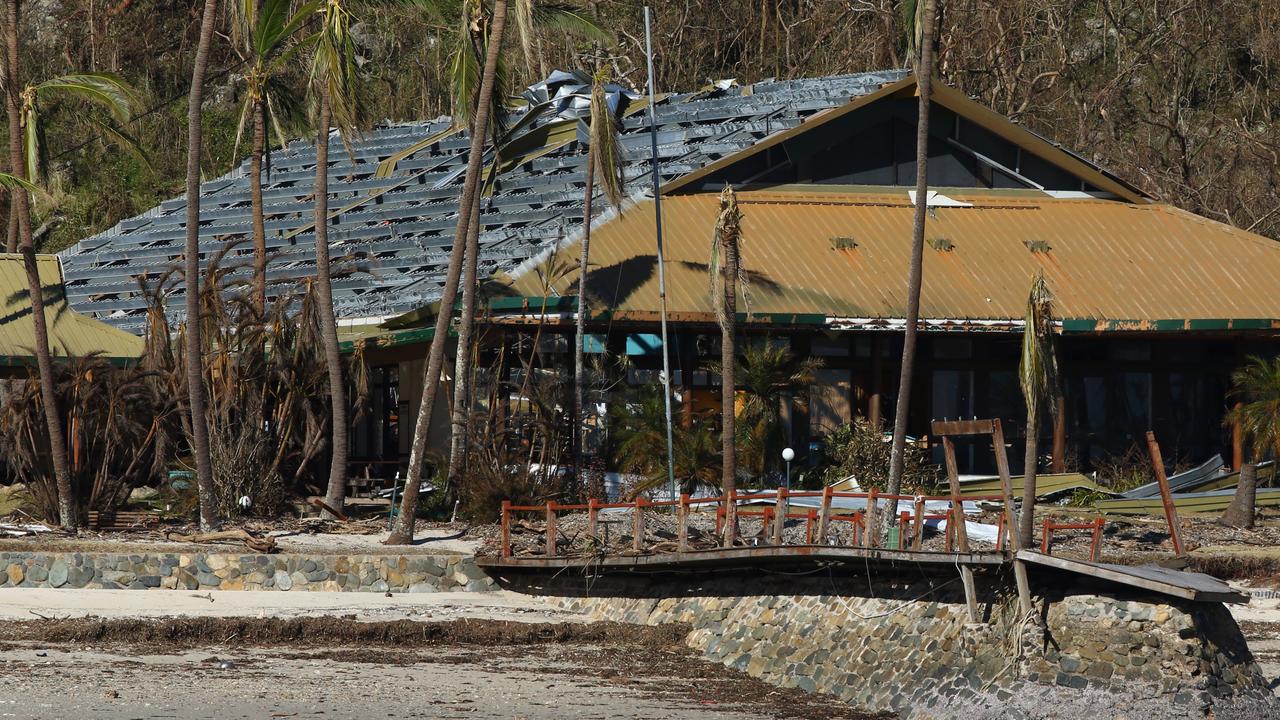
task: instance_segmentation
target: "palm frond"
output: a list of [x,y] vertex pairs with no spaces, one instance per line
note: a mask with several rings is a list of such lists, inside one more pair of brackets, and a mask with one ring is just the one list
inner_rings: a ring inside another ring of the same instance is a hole
[[724,248],[731,245],[736,247],[739,242],[741,234],[741,213],[738,208],[735,193],[731,185],[726,185],[720,196],[720,209],[713,232],[712,245],[708,267],[710,283],[711,301],[719,325],[724,328],[728,319],[724,306],[724,299],[726,292],[726,279],[721,267],[721,254]]
[[153,169],[149,155],[139,141],[126,131],[108,122],[103,121],[96,118],[90,117],[89,122],[95,126],[102,135],[109,139],[136,159],[149,170]]
[[35,94],[42,99],[51,94],[58,94],[89,101],[107,110],[119,122],[127,122],[139,101],[139,94],[124,78],[112,73],[83,73],[56,77],[34,85]]
[[596,168],[597,182],[608,200],[617,209],[621,210],[623,195],[623,160],[621,148],[619,122],[609,107],[603,74],[597,74],[593,83],[590,102],[590,145],[594,152]]
[[534,0],[513,0],[517,32],[527,67],[532,68],[534,61],[534,40],[535,36],[534,7]]
[[1029,415],[1038,412],[1039,401],[1056,393],[1058,382],[1058,372],[1053,340],[1054,330],[1053,304],[1054,299],[1041,271],[1033,279],[1027,306],[1019,371],[1021,387]]
[[313,91],[327,93],[335,126],[341,131],[344,142],[358,131],[361,111],[357,89],[357,50],[355,40],[351,33],[352,17],[341,0],[327,0],[319,11],[321,18],[321,27],[315,42],[310,79]]
[[42,192],[40,188],[30,182],[6,173],[0,173],[0,188],[8,190],[16,190],[20,189],[34,194],[38,194]]
[[550,4],[537,4],[533,12],[533,23],[538,31],[556,31],[611,47],[616,44],[614,37],[604,29],[569,6]]

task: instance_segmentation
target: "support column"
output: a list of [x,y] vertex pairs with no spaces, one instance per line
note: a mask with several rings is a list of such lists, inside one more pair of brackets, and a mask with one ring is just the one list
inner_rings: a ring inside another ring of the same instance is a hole
[[873,335],[871,339],[871,367],[870,372],[867,417],[872,426],[877,426],[881,423],[882,417],[883,372],[883,339],[878,335]]
[[1053,473],[1065,473],[1066,433],[1066,420],[1065,413],[1066,409],[1065,396],[1060,392],[1055,398],[1055,406],[1056,410],[1053,427],[1053,437],[1051,467]]
[[1237,401],[1233,408],[1237,416],[1231,423],[1232,441],[1232,469],[1236,471],[1241,471],[1244,461],[1244,436],[1241,424],[1238,418],[1240,412],[1243,405],[1243,401]]

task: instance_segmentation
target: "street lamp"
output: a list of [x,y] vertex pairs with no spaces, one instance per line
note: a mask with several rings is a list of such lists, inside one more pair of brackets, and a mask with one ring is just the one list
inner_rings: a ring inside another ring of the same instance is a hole
[[790,469],[790,465],[795,457],[794,449],[787,447],[782,450],[782,457],[786,464],[786,475],[785,486],[789,491],[790,487],[790,480],[791,476]]

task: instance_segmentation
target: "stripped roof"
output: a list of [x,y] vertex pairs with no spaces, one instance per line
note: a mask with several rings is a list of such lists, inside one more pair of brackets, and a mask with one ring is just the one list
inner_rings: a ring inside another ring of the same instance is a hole
[[[465,132],[451,132],[448,118],[432,121],[382,126],[353,141],[354,165],[336,133],[330,135],[331,256],[356,271],[334,279],[334,302],[339,318],[380,318],[427,304],[438,299],[457,218],[457,202],[469,144]],[[843,105],[904,77],[906,71],[885,71],[806,80],[763,82],[746,87],[715,87],[699,92],[666,96],[657,106],[660,174],[664,182],[688,174],[773,134],[794,128],[816,112]],[[560,116],[547,116],[529,125],[558,141],[530,149],[499,178],[497,189],[483,207],[480,273],[510,269],[561,239],[572,237],[582,227],[586,126],[576,120],[576,133],[566,133]],[[159,276],[182,258],[185,230],[185,199],[176,198],[63,251],[69,300],[76,308],[128,330],[142,332],[146,302],[135,278]],[[311,142],[297,141],[272,154],[270,176],[264,182],[268,250],[273,254],[268,270],[269,292],[293,293],[294,281],[314,275],[314,238],[310,230],[315,153]],[[206,261],[232,241],[243,241],[252,232],[247,162],[229,174],[201,185],[201,261]],[[622,121],[626,179],[633,192],[649,186],[649,121],[641,103],[634,103]],[[173,289],[166,307],[175,319],[182,315],[181,283]],[[252,244],[245,242],[230,257],[246,265],[241,277],[247,277]]]
[[[942,324],[960,320],[968,328],[984,322],[992,329],[1014,329],[1023,317],[1031,278],[1042,269],[1055,296],[1055,313],[1069,329],[1210,329],[1217,320],[1252,329],[1280,328],[1280,243],[1159,203],[1135,204],[1082,196],[1066,198],[1035,191],[941,189],[929,204],[920,317]],[[764,321],[770,316],[817,314],[836,327],[885,327],[904,317],[914,206],[906,189],[791,184],[771,189],[742,190],[738,195],[742,219],[741,257],[748,277],[748,297],[738,305]],[[640,318],[656,312],[658,301],[652,204],[646,200],[593,234],[588,287],[599,309]],[[667,301],[672,317],[694,320],[712,317],[706,266],[719,203],[715,193],[668,196],[663,202],[664,245],[667,255]],[[534,296],[540,293],[531,261],[513,274],[515,293]],[[576,269],[555,286],[562,295],[574,292]],[[559,250],[567,262],[579,253],[576,241]]]
[[[64,292],[61,266],[56,255],[38,255],[37,270],[43,291],[44,309],[49,335],[51,353],[57,356],[82,356],[98,352],[109,358],[130,359],[141,357],[144,342],[136,336],[79,314],[68,308]],[[0,365],[19,365],[31,362],[34,355],[35,334],[30,302],[29,285],[21,254],[0,254]]]

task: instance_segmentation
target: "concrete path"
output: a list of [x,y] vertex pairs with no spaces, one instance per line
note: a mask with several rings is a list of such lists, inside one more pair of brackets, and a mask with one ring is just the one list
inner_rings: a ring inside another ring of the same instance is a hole
[[588,621],[585,617],[554,608],[529,596],[508,592],[451,592],[412,594],[350,593],[256,591],[221,592],[113,590],[75,590],[30,588],[0,589],[0,621],[94,616],[105,618],[208,617],[282,617],[328,615],[332,616],[355,615],[358,620],[385,620],[408,619],[442,621],[473,618],[535,622],[564,621]]

